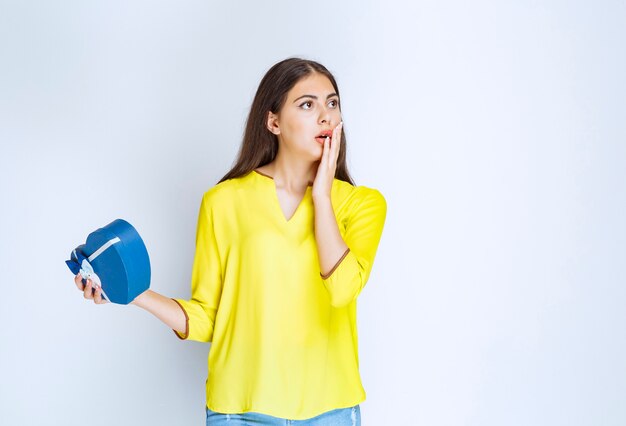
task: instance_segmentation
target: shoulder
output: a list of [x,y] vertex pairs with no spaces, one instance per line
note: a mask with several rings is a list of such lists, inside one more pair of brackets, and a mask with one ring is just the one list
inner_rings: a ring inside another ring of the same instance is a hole
[[250,187],[250,183],[248,178],[249,174],[241,177],[229,179],[216,184],[204,192],[202,199],[202,203],[206,205],[223,205],[236,200],[240,195],[243,190]]
[[354,186],[347,182],[335,179],[333,185],[331,197],[333,204],[337,213],[349,213],[355,210],[368,206],[374,207],[385,212],[387,205],[385,197],[378,189],[362,185]]

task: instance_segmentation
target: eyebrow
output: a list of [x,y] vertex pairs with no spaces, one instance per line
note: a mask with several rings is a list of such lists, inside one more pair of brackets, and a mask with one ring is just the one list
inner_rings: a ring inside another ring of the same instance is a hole
[[[294,103],[301,99],[306,97],[316,99],[317,101],[318,97],[317,96],[305,94],[299,97],[293,101]],[[338,96],[337,93],[332,93],[328,95],[327,95],[326,99],[328,99],[334,96]]]

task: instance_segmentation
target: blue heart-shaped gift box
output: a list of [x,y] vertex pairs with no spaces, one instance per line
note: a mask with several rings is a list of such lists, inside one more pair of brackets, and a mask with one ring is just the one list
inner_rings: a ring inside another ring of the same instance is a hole
[[65,262],[74,274],[80,273],[85,278],[90,278],[101,285],[103,297],[111,302],[119,304],[129,304],[140,294],[149,288],[151,273],[149,257],[145,244],[134,227],[122,219],[117,219],[107,225],[89,234],[86,243],[77,247],[71,254],[71,259]]

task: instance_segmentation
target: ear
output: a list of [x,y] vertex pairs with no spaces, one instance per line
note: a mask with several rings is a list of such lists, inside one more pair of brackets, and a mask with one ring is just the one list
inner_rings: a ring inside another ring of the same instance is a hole
[[266,127],[267,127],[269,131],[276,135],[280,134],[280,128],[278,124],[278,116],[272,112],[270,110],[267,117]]

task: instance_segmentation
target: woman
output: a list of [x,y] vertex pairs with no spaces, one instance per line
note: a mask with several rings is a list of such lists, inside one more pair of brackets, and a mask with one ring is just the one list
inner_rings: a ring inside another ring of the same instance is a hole
[[[263,78],[253,101],[236,165],[203,196],[198,220],[191,300],[171,299],[148,289],[131,302],[150,312],[172,328],[179,338],[213,343],[209,352],[206,392],[207,425],[245,424],[360,425],[359,403],[366,399],[359,375],[356,318],[356,299],[368,279],[382,232],[386,215],[386,199],[375,189],[354,185],[346,167],[346,140],[342,128],[339,91],[334,78],[326,68],[317,62],[290,57],[274,65]],[[91,280],[84,287],[78,274],[74,282],[87,298],[103,304],[100,287],[93,292]]]

